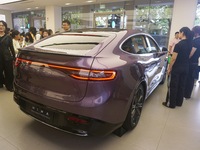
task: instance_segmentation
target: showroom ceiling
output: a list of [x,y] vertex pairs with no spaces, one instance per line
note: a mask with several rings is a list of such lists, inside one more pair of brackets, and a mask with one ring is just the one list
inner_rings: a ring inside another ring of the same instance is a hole
[[[10,10],[14,12],[21,11],[33,10],[38,9],[44,9],[46,5],[47,6],[59,6],[63,7],[76,6],[84,5],[99,4],[114,2],[122,2],[126,0],[123,0],[88,0],[22,0],[17,2],[5,4],[0,4],[0,9],[5,10]],[[138,4],[147,4],[149,3],[154,4],[171,3],[175,0],[131,0],[129,1],[133,1]]]

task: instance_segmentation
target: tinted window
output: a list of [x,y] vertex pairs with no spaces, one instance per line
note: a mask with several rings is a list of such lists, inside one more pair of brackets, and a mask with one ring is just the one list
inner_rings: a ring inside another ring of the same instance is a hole
[[152,53],[160,51],[159,50],[159,49],[157,45],[152,38],[148,37],[146,37],[147,39],[147,45],[148,43],[147,48],[148,53]]
[[130,53],[138,54],[142,54],[147,53],[146,48],[146,43],[144,37],[145,36],[139,35],[138,36],[134,36],[130,38],[123,43],[122,48],[125,52],[126,51]]
[[136,52],[136,50],[135,49],[131,38],[130,38],[124,42],[122,46],[122,49],[127,52],[130,53],[131,53],[135,54]]
[[42,41],[34,45],[34,47],[39,48],[44,50],[48,50],[56,52],[65,52],[69,54],[84,54],[88,51],[92,49],[106,38],[108,37],[106,36],[90,35],[72,34],[68,34],[64,35],[59,35],[53,36]]

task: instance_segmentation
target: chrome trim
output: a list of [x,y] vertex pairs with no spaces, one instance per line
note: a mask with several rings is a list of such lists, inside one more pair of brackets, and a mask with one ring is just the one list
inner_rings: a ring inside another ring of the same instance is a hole
[[29,116],[36,120],[36,121],[41,122],[41,123],[53,128],[59,130],[70,134],[84,137],[89,136],[87,132],[87,131],[82,130],[78,130],[72,129],[78,133],[67,131],[68,130],[64,130],[54,126],[44,122],[38,119],[24,111],[22,112],[24,112]]

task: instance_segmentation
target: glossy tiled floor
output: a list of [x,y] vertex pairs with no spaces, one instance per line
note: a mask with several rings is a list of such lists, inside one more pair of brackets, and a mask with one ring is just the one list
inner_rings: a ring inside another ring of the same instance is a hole
[[68,134],[48,127],[36,121],[30,117],[24,114],[19,110],[12,97],[12,93],[7,91],[4,89],[0,89],[0,150],[199,150],[200,148],[200,86],[198,83],[194,89],[192,97],[190,100],[185,100],[183,106],[175,109],[168,109],[161,105],[161,103],[165,98],[167,88],[166,85],[160,85],[152,95],[148,99],[145,103],[140,121],[135,130],[127,133],[121,137],[118,137],[112,134],[106,137],[80,137]]

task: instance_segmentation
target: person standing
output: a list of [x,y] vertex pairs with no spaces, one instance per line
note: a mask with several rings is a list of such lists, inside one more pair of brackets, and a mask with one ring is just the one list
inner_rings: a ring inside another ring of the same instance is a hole
[[179,32],[175,32],[175,36],[169,43],[169,55],[172,55],[174,50],[175,45],[180,41],[179,36]]
[[191,96],[193,88],[195,81],[196,78],[197,80],[199,75],[198,66],[198,60],[200,56],[200,26],[194,26],[192,30],[194,34],[194,37],[192,50],[190,54],[189,68],[189,72],[186,82],[186,86],[184,94],[184,97],[187,99],[191,98]]
[[13,45],[15,52],[16,55],[18,52],[19,47],[20,49],[20,42],[19,44],[20,36],[20,32],[16,30],[13,30],[11,34],[11,35],[13,39]]
[[179,34],[179,38],[182,40],[176,44],[172,56],[169,66],[167,71],[168,75],[171,75],[170,88],[169,102],[163,102],[162,104],[167,107],[170,108],[174,108],[177,106],[182,106],[184,93],[185,85],[186,80],[189,69],[189,56],[192,49],[192,45],[193,33],[188,27],[183,27],[182,29],[181,27]]
[[50,36],[50,34],[49,30],[44,30],[43,32],[43,36],[42,34],[43,38],[49,37],[47,36]]
[[43,32],[45,29],[44,28],[40,28],[39,31],[39,33],[36,33],[36,37],[35,35],[36,41],[37,41],[43,38]]
[[53,30],[52,29],[48,29],[49,34],[50,35],[48,36],[53,35]]
[[3,82],[5,83],[6,89],[12,92],[13,90],[13,61],[15,57],[15,52],[13,46],[12,38],[11,36],[7,34],[7,23],[5,21],[1,20],[0,23],[0,86],[3,86]]
[[29,30],[30,36],[31,34],[29,41],[30,39],[31,44],[32,43],[36,42],[36,34],[37,32],[35,27],[30,27]]
[[66,20],[62,21],[62,27],[65,32],[69,32],[71,30],[70,27],[71,29],[71,24],[69,20]]
[[26,46],[25,41],[25,33],[23,32],[21,33],[20,34],[20,38],[19,42],[20,48],[22,48]]

